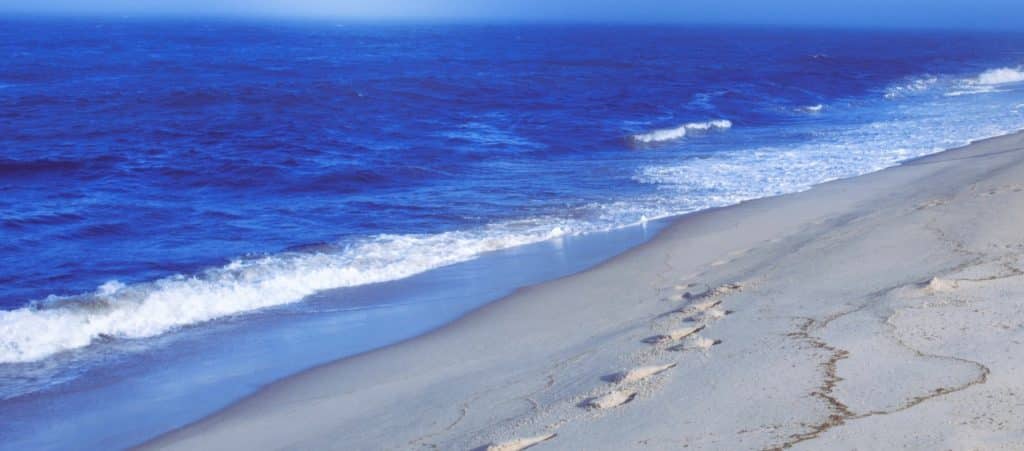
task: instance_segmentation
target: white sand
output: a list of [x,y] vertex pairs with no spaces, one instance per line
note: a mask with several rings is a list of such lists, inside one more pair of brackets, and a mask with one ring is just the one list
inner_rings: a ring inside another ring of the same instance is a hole
[[[507,444],[509,449],[623,450],[630,449],[1024,449],[1024,135],[992,139],[870,175],[822,185],[806,192],[686,216],[651,242],[584,273],[520,291],[435,332],[394,346],[330,364],[279,382],[216,415],[148,443],[146,447],[172,449],[485,449],[490,444]],[[696,324],[675,313],[687,308],[732,311]],[[701,324],[700,337],[722,341],[705,351],[687,350]],[[644,376],[611,383],[607,376],[625,368],[641,368]],[[679,296],[688,287],[709,287],[708,292]]]

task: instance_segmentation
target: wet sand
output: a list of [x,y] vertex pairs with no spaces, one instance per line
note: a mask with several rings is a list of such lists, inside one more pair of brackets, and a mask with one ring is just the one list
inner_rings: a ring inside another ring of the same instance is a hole
[[419,338],[315,368],[273,384],[213,416],[142,445],[147,449],[488,449],[730,449],[1024,449],[1024,243],[1024,135],[1014,134],[951,150],[868,175],[819,185],[808,191],[683,216],[652,241],[585,272],[522,290]]

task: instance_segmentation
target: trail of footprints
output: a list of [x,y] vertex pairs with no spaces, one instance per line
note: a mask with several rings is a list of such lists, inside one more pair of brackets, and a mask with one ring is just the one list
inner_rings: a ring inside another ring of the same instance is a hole
[[[733,312],[722,308],[723,298],[729,295],[742,290],[743,286],[737,283],[723,285],[696,294],[689,290],[694,285],[683,285],[675,287],[677,291],[683,291],[681,298],[687,304],[658,317],[678,321],[677,327],[661,334],[645,338],[642,342],[654,347],[655,353],[697,351],[706,352],[722,341],[701,335],[711,324],[724,318]],[[670,371],[678,365],[674,362],[660,364],[641,366],[607,375],[601,379],[612,384],[608,390],[597,396],[585,400],[577,406],[587,410],[602,410],[616,408],[632,401],[639,395],[639,385],[653,376]],[[558,435],[552,431],[540,435],[514,439],[506,442],[494,443],[483,449],[490,451],[519,451],[552,439]]]

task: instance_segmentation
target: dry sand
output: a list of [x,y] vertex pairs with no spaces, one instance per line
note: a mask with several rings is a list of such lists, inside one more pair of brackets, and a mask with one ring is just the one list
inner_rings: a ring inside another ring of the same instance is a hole
[[162,449],[485,449],[658,449],[1024,449],[1024,135],[1017,134],[976,143],[862,177],[823,184],[810,191],[684,216],[655,240],[584,273],[522,290],[421,338],[310,370],[272,385],[216,415],[144,445]]

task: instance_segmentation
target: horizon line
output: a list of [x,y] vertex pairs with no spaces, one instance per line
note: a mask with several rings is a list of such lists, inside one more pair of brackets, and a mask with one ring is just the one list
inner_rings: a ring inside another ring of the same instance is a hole
[[1014,26],[998,27],[989,26],[977,27],[972,26],[872,24],[854,22],[846,24],[803,22],[773,22],[657,20],[580,18],[499,18],[480,16],[355,16],[299,14],[241,13],[212,12],[208,13],[141,12],[126,13],[100,12],[7,11],[0,10],[0,20],[36,19],[152,21],[156,20],[258,23],[279,22],[283,24],[307,23],[312,24],[359,25],[483,25],[504,26],[527,25],[652,26],[662,27],[800,29],[867,31],[952,31],[1024,34],[1024,30]]

